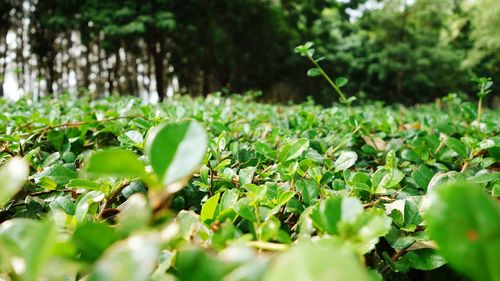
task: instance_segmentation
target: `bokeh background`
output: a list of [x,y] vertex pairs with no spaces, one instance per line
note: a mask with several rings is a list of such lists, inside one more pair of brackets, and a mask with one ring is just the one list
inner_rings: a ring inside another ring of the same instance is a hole
[[372,99],[411,104],[428,102],[451,93],[470,95],[475,92],[471,78],[483,76],[493,77],[495,94],[500,85],[500,0],[357,0],[353,1],[329,0],[6,0],[0,0],[0,94],[14,99],[22,95],[32,95],[36,98],[61,94],[103,96],[112,94],[140,96],[146,100],[160,100],[179,94],[202,95],[217,91],[223,94],[239,93],[251,90],[260,91],[260,99],[269,102],[303,101],[310,96],[318,103],[329,104],[337,98],[321,77],[310,78],[305,75],[311,64],[293,52],[295,46],[309,41],[314,42],[317,54],[325,57],[321,64],[333,77],[344,76],[350,80],[344,91],[362,99]]

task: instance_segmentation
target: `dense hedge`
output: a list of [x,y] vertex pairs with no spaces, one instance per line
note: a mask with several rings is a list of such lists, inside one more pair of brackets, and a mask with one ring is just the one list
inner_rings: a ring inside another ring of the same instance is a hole
[[499,262],[500,181],[498,161],[500,156],[499,111],[485,111],[478,124],[475,104],[450,97],[447,102],[409,108],[401,106],[387,107],[377,103],[354,107],[350,110],[337,106],[325,108],[309,103],[294,105],[272,105],[256,103],[246,96],[210,96],[205,99],[179,98],[163,104],[150,105],[133,98],[113,98],[91,101],[61,97],[56,104],[53,100],[8,102],[0,99],[0,222],[0,277],[6,280],[369,280],[430,280],[445,279],[500,280]]

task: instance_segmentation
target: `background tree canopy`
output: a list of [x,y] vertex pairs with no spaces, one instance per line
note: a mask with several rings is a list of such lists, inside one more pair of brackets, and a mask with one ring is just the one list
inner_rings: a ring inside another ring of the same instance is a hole
[[500,40],[497,33],[500,28],[500,2],[493,0],[415,0],[344,1],[336,0],[141,0],[0,0],[0,84],[0,94],[5,96],[4,90],[19,87],[22,92],[39,96],[68,92],[79,95],[90,94],[100,96],[114,93],[147,97],[157,93],[160,99],[177,92],[201,95],[220,90],[227,93],[258,89],[263,91],[262,99],[269,101],[303,100],[309,95],[322,104],[336,100],[325,83],[317,78],[307,78],[306,73],[311,65],[292,52],[294,47],[307,41],[315,42],[318,55],[326,57],[320,64],[335,77],[344,76],[350,80],[345,92],[362,97],[380,99],[391,102],[425,102],[452,92],[470,92],[470,78],[477,76],[492,76],[497,89],[500,84]]

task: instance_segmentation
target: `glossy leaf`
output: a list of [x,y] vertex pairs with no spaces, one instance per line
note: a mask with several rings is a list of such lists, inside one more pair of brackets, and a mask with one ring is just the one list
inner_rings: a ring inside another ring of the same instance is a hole
[[321,74],[320,70],[317,68],[312,68],[307,71],[307,76],[312,77],[320,76]]
[[348,82],[349,80],[345,77],[340,77],[335,80],[335,84],[339,87],[341,87],[345,86]]
[[300,139],[288,146],[285,146],[280,152],[280,160],[284,162],[292,160],[300,156],[309,146],[309,140],[307,139]]
[[440,187],[434,192],[430,194],[430,205],[426,211],[425,216],[430,237],[437,242],[440,252],[453,268],[474,280],[500,280],[500,268],[498,264],[500,257],[500,241],[498,237],[500,230],[500,205],[477,186],[461,183]]
[[0,168],[0,208],[4,206],[22,187],[27,177],[28,177],[29,169],[28,163],[22,158],[13,158]]
[[102,175],[133,178],[137,178],[146,177],[146,173],[144,165],[133,152],[121,149],[110,149],[94,152],[87,161],[85,172],[92,175]]
[[154,235],[139,235],[132,236],[123,241],[119,241],[111,246],[98,261],[89,277],[88,281],[99,281],[103,280],[112,281],[120,281],[124,280],[137,281],[147,281],[152,273],[157,262],[159,253],[158,238]]
[[371,280],[368,274],[363,268],[354,254],[339,241],[332,239],[321,239],[314,242],[302,242],[295,246],[290,250],[278,256],[271,266],[269,270],[265,275],[263,280],[267,281],[282,280],[288,280],[292,281],[297,280],[337,281],[359,280],[360,281]]
[[345,151],[340,154],[339,158],[335,161],[334,166],[336,171],[342,171],[347,169],[354,165],[358,157],[356,153],[352,151]]
[[212,220],[215,216],[218,205],[218,203],[221,193],[216,193],[216,194],[208,199],[202,206],[200,217],[202,222],[204,222],[208,220]]
[[457,139],[456,138],[448,137],[446,141],[446,145],[451,149],[456,152],[459,156],[463,158],[467,158],[467,149],[464,143]]
[[153,129],[148,135],[146,141],[145,149],[154,171],[163,184],[167,185],[180,180],[190,175],[199,165],[205,154],[207,146],[207,136],[203,127],[198,123],[194,121],[188,121],[179,123],[161,125]]

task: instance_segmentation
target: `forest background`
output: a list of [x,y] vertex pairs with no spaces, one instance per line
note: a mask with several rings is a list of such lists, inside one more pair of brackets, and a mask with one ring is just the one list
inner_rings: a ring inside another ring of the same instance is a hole
[[293,52],[295,46],[309,41],[314,42],[317,56],[325,56],[321,66],[334,77],[342,76],[349,79],[344,92],[362,99],[372,99],[410,104],[428,102],[451,93],[465,94],[474,92],[471,78],[484,76],[493,77],[495,93],[500,85],[500,0],[466,0],[359,0],[351,1],[327,0],[109,0],[0,0],[0,96],[18,97],[22,95],[49,96],[68,92],[73,95],[92,95],[96,97],[112,94],[140,96],[147,100],[163,99],[176,94],[204,95],[217,91],[226,94],[251,90],[261,91],[260,100],[272,102],[305,101],[310,95],[317,103],[328,104],[337,99],[325,81],[305,75],[311,64]]

